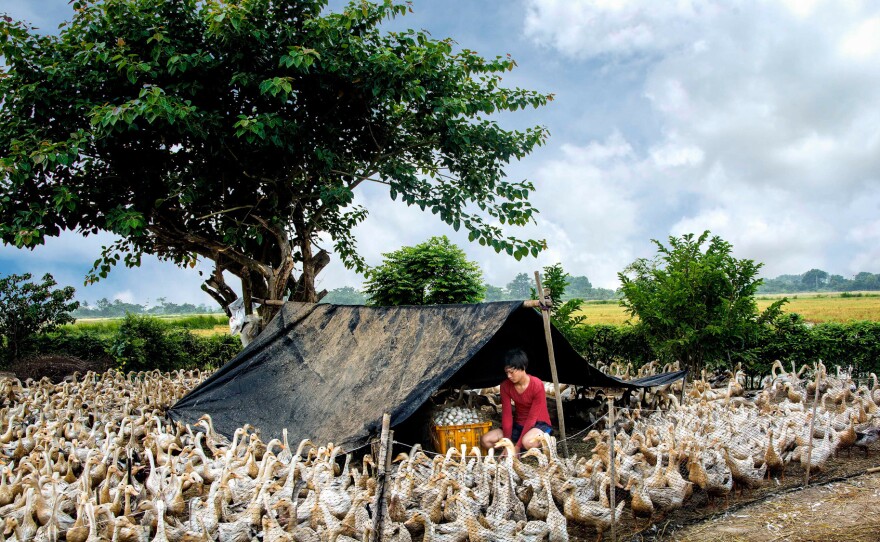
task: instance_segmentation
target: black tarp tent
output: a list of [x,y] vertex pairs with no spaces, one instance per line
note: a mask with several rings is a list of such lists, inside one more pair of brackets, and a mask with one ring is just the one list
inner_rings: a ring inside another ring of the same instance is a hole
[[[317,442],[333,442],[352,450],[378,431],[384,413],[390,413],[392,427],[406,420],[441,387],[495,387],[503,378],[503,353],[512,348],[522,348],[530,358],[529,373],[549,382],[551,375],[541,313],[518,301],[461,305],[372,307],[287,302],[263,332],[237,356],[175,404],[167,413],[174,420],[192,424],[205,413],[211,415],[215,430],[228,436],[246,423],[260,428],[264,438],[279,437],[285,427],[291,443],[307,437]],[[649,383],[618,380],[591,366],[579,355],[555,327],[551,330],[559,382],[593,387],[628,388],[662,385],[682,377],[683,372],[651,377]]]

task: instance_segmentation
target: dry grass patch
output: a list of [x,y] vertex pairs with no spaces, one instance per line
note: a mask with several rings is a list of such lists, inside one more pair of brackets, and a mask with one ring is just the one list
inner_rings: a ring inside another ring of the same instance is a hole
[[673,532],[662,539],[686,542],[715,542],[722,540],[749,542],[796,542],[817,541],[830,542],[845,541],[863,542],[880,540],[880,474],[872,474],[776,496],[762,503],[746,507],[714,519]]
[[[797,313],[803,316],[807,321],[816,323],[825,322],[876,321],[880,321],[880,297],[841,297],[837,294],[828,294],[828,296],[805,296],[789,297],[789,302],[783,308],[784,312]],[[757,299],[758,309],[763,310],[772,303],[774,299]]]

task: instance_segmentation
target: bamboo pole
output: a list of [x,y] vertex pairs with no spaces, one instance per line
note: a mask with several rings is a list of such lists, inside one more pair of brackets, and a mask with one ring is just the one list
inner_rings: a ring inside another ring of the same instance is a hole
[[615,515],[616,501],[616,478],[615,455],[615,414],[614,397],[609,395],[608,400],[610,448],[610,467],[609,471],[611,476],[610,491],[611,521],[611,538],[612,542],[616,542],[616,519]]
[[381,537],[383,506],[386,477],[387,456],[389,451],[390,414],[384,413],[382,421],[382,427],[380,437],[380,442],[379,457],[376,458],[376,464],[378,468],[375,500],[373,504],[373,529],[371,533],[371,542],[379,542]]
[[683,407],[685,405],[686,397],[686,391],[687,375],[685,375],[682,379],[681,399],[680,403]]
[[[549,312],[552,304],[549,300],[549,294],[546,294],[542,286],[541,277],[539,272],[535,271],[536,286],[542,315],[550,365],[552,378],[554,386],[557,411],[557,420],[559,425],[563,448],[564,457],[567,459],[569,455],[567,443],[563,409],[561,396],[559,388],[559,383],[552,340],[550,319]],[[524,428],[527,432],[530,428]]]
[[807,453],[807,460],[804,478],[804,487],[807,487],[809,483],[810,472],[811,456],[813,445],[814,424],[815,424],[816,413],[819,400],[819,383],[821,376],[821,371],[817,364],[816,379],[816,385],[813,409],[809,427],[809,431]]

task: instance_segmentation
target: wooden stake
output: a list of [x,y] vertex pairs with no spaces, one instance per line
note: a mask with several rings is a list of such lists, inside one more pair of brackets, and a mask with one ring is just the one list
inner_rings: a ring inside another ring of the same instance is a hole
[[611,519],[611,537],[612,542],[616,542],[616,519],[615,515],[616,501],[616,478],[615,455],[615,416],[614,397],[609,395],[608,400],[610,447],[610,474],[611,478],[610,491]]
[[681,407],[685,405],[686,397],[685,392],[686,388],[687,376],[685,375],[682,379],[681,402],[680,400]]
[[383,416],[382,427],[380,437],[380,444],[379,455],[376,459],[376,464],[378,467],[377,475],[376,494],[373,506],[373,528],[371,534],[371,542],[377,542],[381,541],[383,505],[386,476],[387,455],[389,454],[389,447],[390,415],[386,412]]
[[811,456],[813,445],[813,434],[817,408],[819,400],[819,383],[821,375],[821,371],[819,370],[819,366],[817,363],[816,381],[816,385],[814,401],[809,429],[809,437],[807,451],[807,465],[805,469],[804,482],[804,487],[807,487],[809,483],[810,472]]
[[[543,289],[539,272],[535,270],[535,276],[538,296],[541,303],[541,312],[542,314],[552,378],[554,386],[557,411],[557,420],[559,425],[563,448],[564,457],[567,459],[569,455],[566,437],[566,433],[563,410],[556,365],[551,332],[551,326],[549,312],[552,305],[549,295]],[[530,428],[524,428],[525,432]]]

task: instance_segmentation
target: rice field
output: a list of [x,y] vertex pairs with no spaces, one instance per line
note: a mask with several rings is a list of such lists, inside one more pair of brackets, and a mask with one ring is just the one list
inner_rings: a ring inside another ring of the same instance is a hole
[[[801,314],[807,321],[815,323],[826,322],[880,321],[880,295],[875,293],[867,294],[849,294],[843,297],[838,293],[802,293],[788,295],[789,302],[783,306],[783,312]],[[629,317],[625,310],[615,302],[586,302],[578,313],[587,317],[585,323],[619,325],[626,323]],[[785,294],[761,295],[756,298],[759,310],[763,310]]]

